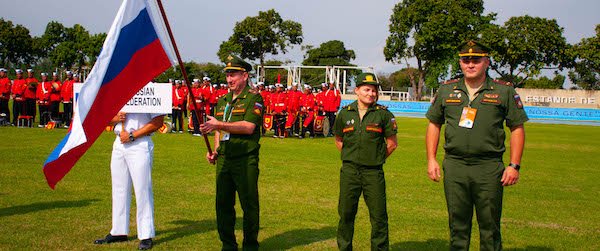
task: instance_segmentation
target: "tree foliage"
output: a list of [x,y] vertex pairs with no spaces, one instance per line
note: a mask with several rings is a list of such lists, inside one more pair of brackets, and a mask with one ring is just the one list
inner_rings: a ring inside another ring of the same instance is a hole
[[265,11],[259,11],[258,16],[247,17],[243,20],[236,23],[233,33],[229,39],[221,44],[218,54],[219,58],[224,62],[225,57],[231,52],[238,53],[243,58],[254,60],[258,59],[261,65],[264,65],[266,54],[278,55],[280,52],[285,54],[290,46],[301,44],[303,39],[301,24],[290,20],[283,20],[278,12],[273,9]]
[[33,40],[28,29],[21,25],[14,25],[11,21],[0,18],[0,64],[7,66],[19,67],[24,64],[27,65],[31,64],[36,56],[34,51],[32,50],[33,46]]
[[389,26],[390,34],[387,39],[384,49],[384,54],[387,61],[400,63],[407,58],[416,58],[417,62],[418,77],[411,84],[415,92],[413,97],[419,100],[427,75],[438,76],[448,72],[448,65],[440,64],[456,57],[456,49],[459,44],[469,38],[473,38],[495,18],[495,13],[483,15],[484,8],[482,0],[442,0],[438,1],[420,0],[406,0],[399,3],[394,7]]
[[522,86],[523,88],[538,89],[562,89],[562,87],[566,78],[565,76],[558,74],[558,72],[555,72],[555,76],[551,79],[545,76],[543,76],[537,79],[531,79],[531,78],[523,81],[523,85]]
[[395,90],[405,90],[411,86],[411,78],[415,77],[414,73],[418,70],[414,68],[405,68],[389,74],[379,73],[378,77],[381,87],[385,90],[389,90],[393,88]]
[[596,33],[596,37],[584,38],[578,43],[573,46],[571,53],[575,59],[575,62],[573,70],[569,72],[569,77],[573,83],[586,90],[600,90],[600,24],[598,24],[595,29]]
[[[303,47],[307,49],[302,64],[309,66],[356,66],[350,63],[350,61],[356,58],[355,52],[346,48],[343,42],[338,40],[333,40],[322,43],[319,47],[315,48],[312,46]],[[314,86],[324,80],[325,74],[325,70],[321,69],[303,69],[302,74],[302,78],[304,82],[311,84]],[[360,73],[359,71],[350,70],[348,78],[350,78]]]
[[537,17],[527,16],[511,17],[503,26],[495,25],[489,26],[487,31],[483,32],[482,42],[488,45],[492,49],[491,56],[493,60],[490,66],[491,69],[500,75],[502,79],[514,83],[517,87],[530,77],[538,76],[543,69],[561,69],[566,66],[568,67],[571,61],[566,53],[568,46],[563,35],[563,28],[558,25],[556,20]]

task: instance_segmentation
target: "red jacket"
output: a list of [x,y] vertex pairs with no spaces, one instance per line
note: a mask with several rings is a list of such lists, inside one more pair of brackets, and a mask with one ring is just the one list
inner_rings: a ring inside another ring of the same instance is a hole
[[9,78],[7,77],[3,77],[5,78],[0,78],[0,99],[4,99],[6,100],[10,99],[11,87],[11,82]]
[[72,102],[73,98],[73,88],[74,80],[70,79],[67,80],[66,79],[61,87],[60,94],[60,95],[63,102]]
[[43,105],[49,105],[50,98],[52,87],[52,83],[50,82],[43,82],[37,85],[36,97],[38,100],[38,104]]
[[[194,95],[195,101],[198,107],[201,108],[202,102],[202,89],[200,88],[192,88],[192,94]],[[188,110],[194,110],[194,104],[191,102],[187,102],[189,103],[188,108]]]
[[[52,82],[51,83],[52,87],[50,93],[50,101],[53,102],[57,102],[61,100],[61,95],[60,97],[61,89],[62,85],[60,81],[54,81]],[[56,84],[56,88],[55,86]]]
[[300,99],[303,95],[303,93],[299,91],[292,91],[290,90],[287,95],[288,97],[288,104],[287,108],[289,112],[296,112],[299,110],[300,106]]
[[25,79],[15,79],[13,82],[12,88],[11,91],[13,95],[15,95],[14,99],[16,100],[14,101],[22,101],[24,100],[23,97],[25,91],[27,87],[27,83],[26,83]]
[[316,101],[316,97],[311,93],[307,94],[303,94],[300,101],[301,109],[304,112],[315,110],[316,106],[317,106]]
[[172,105],[174,109],[181,109],[183,105],[185,94],[184,88],[182,87],[178,88],[173,88],[172,99]]
[[29,78],[25,79],[27,85],[24,93],[23,96],[26,99],[36,99],[36,89],[39,82],[36,78]]
[[323,101],[323,110],[326,112],[337,112],[341,103],[341,95],[339,91],[335,89],[333,90],[328,90],[324,92]]
[[222,97],[226,95],[226,93],[227,95],[229,91],[228,88],[220,88],[222,89],[218,89],[217,92],[217,100]]
[[278,113],[282,113],[286,110],[287,102],[287,94],[283,92],[278,92],[280,93],[275,93],[271,94],[271,106],[272,112]]
[[270,113],[271,109],[271,105],[270,102],[272,93],[271,92],[267,90],[264,90],[260,92],[260,96],[261,95],[263,99],[263,103],[265,104],[265,108],[264,109],[265,113]]

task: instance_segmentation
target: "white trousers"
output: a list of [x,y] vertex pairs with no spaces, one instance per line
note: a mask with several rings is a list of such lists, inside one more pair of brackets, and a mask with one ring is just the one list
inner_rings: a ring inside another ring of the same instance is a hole
[[139,138],[132,142],[122,144],[117,136],[113,146],[111,161],[112,193],[112,228],[110,232],[113,235],[128,235],[129,231],[129,222],[131,198],[131,187],[133,182],[136,201],[137,215],[136,213],[138,239],[142,240],[155,237],[154,221],[153,210],[154,210],[151,174],[153,159],[153,142],[149,136]]

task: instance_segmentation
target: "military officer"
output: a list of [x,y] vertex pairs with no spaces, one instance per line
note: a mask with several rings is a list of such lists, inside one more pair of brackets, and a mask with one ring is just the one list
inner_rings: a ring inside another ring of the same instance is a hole
[[342,108],[334,123],[335,141],[337,147],[341,152],[342,166],[340,174],[340,191],[338,209],[340,218],[338,228],[337,237],[338,249],[343,250],[352,250],[352,242],[354,230],[354,223],[360,196],[364,193],[364,199],[369,211],[371,223],[371,250],[389,250],[388,225],[388,219],[386,205],[386,192],[383,165],[386,159],[397,148],[397,127],[394,115],[383,106],[376,104],[379,84],[372,73],[362,73],[357,78],[357,86],[355,90],[358,100]]
[[[476,211],[480,235],[480,250],[502,250],[500,223],[502,205],[503,187],[516,184],[519,178],[519,172],[525,137],[524,124],[528,119],[519,96],[510,84],[491,80],[486,72],[490,62],[488,48],[476,41],[470,40],[459,47],[460,67],[465,77],[441,85],[426,116],[429,120],[426,136],[426,147],[428,162],[428,175],[430,179],[437,182],[440,178],[440,168],[436,158],[437,149],[441,127],[445,124],[445,155],[442,165],[444,169],[444,186],[449,218],[450,238],[450,250],[469,250],[473,206]],[[510,164],[505,166],[502,159],[505,148],[505,133],[503,123],[510,129]]]
[[249,73],[252,69],[251,65],[236,56],[231,55],[227,57],[225,70],[227,82],[230,92],[218,100],[215,112],[215,117],[208,116],[208,121],[200,126],[203,133],[209,133],[215,130],[214,143],[216,151],[207,153],[206,157],[209,163],[217,165],[216,192],[216,208],[218,231],[223,245],[221,250],[237,250],[238,246],[235,236],[234,229],[236,216],[234,208],[236,190],[238,194],[243,212],[243,250],[258,250],[259,213],[258,182],[259,171],[258,167],[260,143],[259,143],[263,112],[263,100],[259,93],[250,90],[249,81]]

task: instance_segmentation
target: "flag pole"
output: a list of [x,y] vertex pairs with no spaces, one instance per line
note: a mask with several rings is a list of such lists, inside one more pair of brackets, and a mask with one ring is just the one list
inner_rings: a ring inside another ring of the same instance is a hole
[[[199,125],[204,123],[203,118],[196,102],[195,101],[195,97],[192,91],[190,82],[187,75],[186,71],[173,35],[167,18],[161,0],[156,0],[158,5],[164,22],[169,35],[170,40],[173,45],[175,51],[179,66],[181,70],[189,94],[192,100],[192,104],[193,104],[196,121]],[[212,149],[206,133],[202,133],[208,152],[212,154]]]

